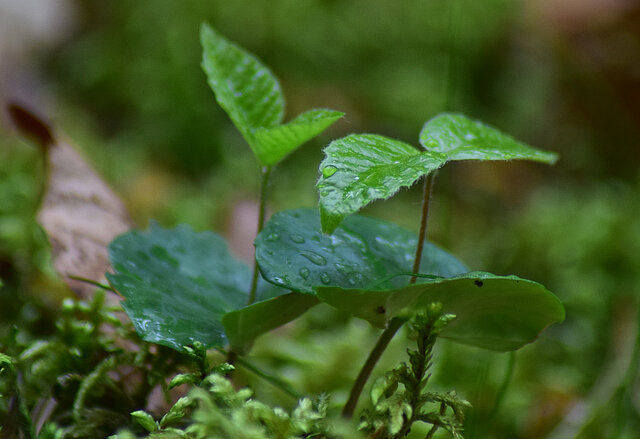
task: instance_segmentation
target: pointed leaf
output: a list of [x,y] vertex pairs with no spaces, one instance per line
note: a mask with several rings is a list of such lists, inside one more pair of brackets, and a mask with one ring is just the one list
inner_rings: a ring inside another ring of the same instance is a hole
[[333,142],[325,150],[326,158],[321,165],[322,175],[318,182],[323,231],[330,233],[348,215],[357,211],[374,200],[392,196],[402,187],[409,187],[419,178],[429,174],[451,160],[529,160],[552,163],[558,159],[556,154],[532,148],[489,126],[461,115],[442,114],[425,123],[420,135],[420,142],[426,150],[421,152],[402,142],[377,135],[351,135]]
[[[277,213],[270,220],[256,239],[256,258],[264,278],[277,285],[299,292],[312,294],[318,286],[338,286],[348,288],[376,288],[380,289],[404,286],[408,283],[418,239],[414,234],[391,223],[357,215],[351,216],[329,236],[322,233],[318,212],[314,209],[297,209]],[[452,255],[428,242],[424,249],[421,272],[438,276],[451,276],[468,271],[464,265]]]
[[432,172],[441,166],[446,160],[445,156],[436,152],[422,152],[408,144],[379,135],[367,134],[354,134],[331,142],[325,149],[326,157],[320,165],[321,176],[317,184],[320,195],[320,207],[323,231],[331,233],[345,217],[357,211],[374,200],[387,198],[393,195],[402,187],[409,187],[419,178]]
[[138,410],[131,413],[130,414],[133,419],[142,427],[149,432],[153,432],[159,429],[158,425],[154,419],[151,415],[142,410]]
[[268,166],[274,165],[280,161],[298,147],[323,131],[344,115],[344,113],[336,111],[324,109],[306,111],[286,124],[268,128],[259,128],[255,133],[256,144],[260,145],[256,153],[261,163]]
[[284,100],[279,83],[271,71],[254,56],[226,39],[206,23],[201,26],[201,41],[203,48],[203,55],[202,66],[208,77],[208,82],[214,93],[219,104],[227,113],[253,150],[256,155],[260,158],[260,150],[254,136],[256,129],[274,127],[280,124],[284,115]]
[[405,318],[424,310],[430,303],[439,302],[443,304],[443,312],[457,316],[440,335],[461,343],[498,351],[515,350],[533,341],[546,326],[564,320],[564,309],[558,298],[538,283],[513,276],[497,276],[489,273],[473,272],[460,276],[438,279],[398,289],[383,291],[350,290],[335,288],[318,288],[318,298],[339,309],[345,310],[378,326],[382,323],[379,314],[380,307],[384,308],[387,320],[399,316]]
[[235,352],[242,354],[247,352],[256,337],[295,319],[312,307],[320,303],[314,296],[293,292],[256,303],[224,315],[222,321],[231,346]]
[[553,164],[558,158],[557,154],[533,148],[490,126],[460,114],[441,114],[428,121],[422,128],[419,138],[421,145],[429,151],[438,152],[446,155],[448,160],[530,160]]
[[[247,303],[251,272],[248,266],[231,256],[222,237],[211,232],[194,232],[190,227],[182,225],[172,229],[165,229],[153,223],[147,232],[132,231],[116,238],[109,246],[111,260],[116,274],[107,274],[111,285],[126,299],[122,304],[140,336],[145,340],[183,351],[183,346],[199,342],[207,347],[224,345],[227,340],[221,320],[224,314],[241,308]],[[259,286],[259,298],[272,297],[274,293],[271,285],[263,282]],[[281,290],[274,294],[281,294],[287,291]]]

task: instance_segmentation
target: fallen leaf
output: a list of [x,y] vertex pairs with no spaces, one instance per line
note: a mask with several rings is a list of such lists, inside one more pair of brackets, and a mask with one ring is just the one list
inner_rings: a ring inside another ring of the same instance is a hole
[[38,219],[48,236],[52,249],[53,265],[71,289],[84,299],[96,288],[91,284],[70,278],[72,276],[84,278],[97,282],[104,281],[104,274],[109,268],[107,245],[118,235],[127,231],[132,224],[124,204],[87,162],[72,146],[55,135],[51,127],[29,111],[16,104],[10,104],[9,111],[11,118],[22,133],[37,140],[45,154],[47,169],[47,184],[38,214]]

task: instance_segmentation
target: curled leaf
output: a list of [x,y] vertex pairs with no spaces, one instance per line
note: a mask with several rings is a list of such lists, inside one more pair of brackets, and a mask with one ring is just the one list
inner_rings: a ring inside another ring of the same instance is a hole
[[43,199],[38,212],[38,220],[46,232],[51,243],[54,267],[74,292],[85,298],[96,288],[90,284],[72,279],[68,276],[74,276],[101,282],[104,278],[104,274],[109,268],[107,245],[118,235],[128,230],[132,224],[123,202],[93,169],[77,150],[54,134],[54,130],[39,118],[20,106],[13,104],[9,109],[13,121],[23,134],[36,138],[45,155],[47,171],[47,181]]

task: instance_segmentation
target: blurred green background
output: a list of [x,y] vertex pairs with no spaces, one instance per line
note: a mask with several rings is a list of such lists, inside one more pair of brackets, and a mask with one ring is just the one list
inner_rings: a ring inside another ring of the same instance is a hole
[[[316,106],[346,111],[346,118],[292,155],[273,174],[271,211],[316,204],[315,181],[323,144],[352,132],[376,132],[416,144],[421,124],[441,111],[458,111],[491,124],[535,146],[559,152],[562,160],[552,168],[531,164],[457,164],[440,172],[436,182],[429,237],[458,254],[471,268],[522,276],[541,282],[565,301],[568,321],[543,333],[540,341],[518,352],[510,385],[496,407],[511,361],[509,357],[441,343],[434,385],[455,389],[475,405],[466,425],[466,438],[614,438],[635,437],[640,428],[638,365],[638,299],[640,284],[640,178],[640,2],[619,0],[560,1],[544,0],[250,0],[61,1],[51,10],[30,1],[1,0],[0,5],[0,99],[21,101],[52,120],[89,158],[124,199],[141,228],[153,217],[167,226],[182,222],[228,235],[237,255],[250,258],[259,170],[249,150],[213,97],[200,68],[199,26],[204,20],[263,60],[281,80],[290,116]],[[34,218],[42,177],[40,157],[4,124],[0,128],[0,275],[0,330],[16,322],[41,335],[51,329],[51,305],[67,293],[50,267],[47,240]],[[253,353],[256,361],[316,393],[329,386],[346,389],[374,338],[371,329],[322,308],[296,325],[262,338]],[[416,231],[419,218],[419,188],[412,188],[388,202],[377,202],[364,213],[390,219]],[[384,363],[391,367],[403,352],[399,341]],[[258,394],[285,403],[257,381]],[[353,358],[354,370],[344,369],[342,358]],[[349,336],[336,341],[334,331],[346,331]],[[284,344],[282,331],[291,335]]]

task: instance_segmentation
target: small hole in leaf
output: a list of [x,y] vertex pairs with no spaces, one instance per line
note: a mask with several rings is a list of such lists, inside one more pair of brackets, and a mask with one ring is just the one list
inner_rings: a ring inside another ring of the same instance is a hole
[[476,286],[481,287],[483,286],[483,281],[479,280],[475,280],[474,282]]

